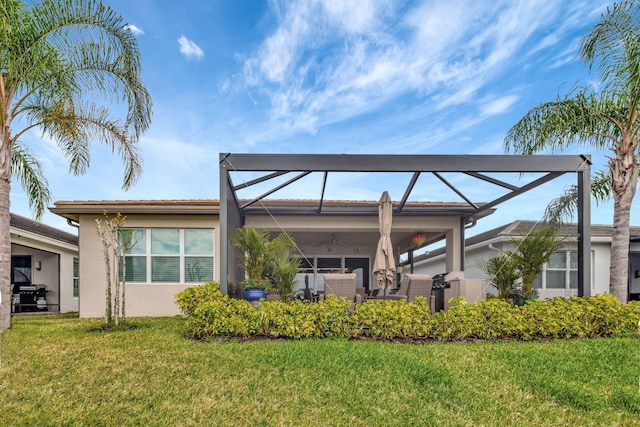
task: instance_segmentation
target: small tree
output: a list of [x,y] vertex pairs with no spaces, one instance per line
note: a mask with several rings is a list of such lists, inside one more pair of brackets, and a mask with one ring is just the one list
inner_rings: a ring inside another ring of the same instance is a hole
[[122,228],[127,218],[119,213],[110,219],[105,211],[103,219],[96,219],[98,233],[102,242],[105,267],[105,276],[106,280],[105,293],[105,324],[110,324],[114,323],[117,325],[122,321],[126,320],[125,300],[126,270],[125,254],[138,242],[133,240],[133,234],[132,230],[123,230]]
[[230,234],[230,238],[239,249],[238,256],[247,276],[246,280],[241,282],[244,287],[259,287],[269,291],[272,287],[276,289],[283,300],[290,298],[296,285],[295,277],[300,265],[299,259],[293,256],[295,248],[295,242],[289,234],[283,232],[271,241],[267,229],[251,227],[243,227]]
[[278,292],[281,300],[286,301],[290,299],[297,284],[296,280],[296,276],[300,267],[300,259],[293,256],[295,248],[295,242],[289,234],[282,233],[269,243],[269,252],[271,260],[271,273],[274,287]]
[[520,277],[518,269],[519,263],[519,258],[512,251],[508,251],[500,255],[487,259],[480,259],[476,260],[476,266],[490,276],[491,283],[495,286],[498,291],[498,297],[504,299],[508,299],[516,286],[516,282]]
[[525,295],[530,296],[533,292],[533,284],[537,276],[541,273],[544,266],[549,260],[553,252],[561,246],[563,237],[559,234],[555,228],[548,227],[533,231],[511,241],[516,245],[515,257],[517,262],[519,274],[522,280],[522,290]]
[[268,251],[269,237],[269,233],[266,229],[251,227],[243,227],[230,234],[230,238],[239,249],[237,254],[250,282],[256,285],[266,285],[270,262]]

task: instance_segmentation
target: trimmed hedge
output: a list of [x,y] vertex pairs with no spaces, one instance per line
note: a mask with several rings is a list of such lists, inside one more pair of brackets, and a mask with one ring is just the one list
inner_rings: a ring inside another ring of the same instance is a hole
[[511,339],[518,340],[531,340],[557,338],[629,336],[640,336],[640,302],[633,302],[623,305],[613,295],[605,295],[537,300],[519,307],[498,298],[469,304],[462,298],[456,298],[456,304],[446,310],[431,316],[426,298],[417,298],[415,302],[383,300],[371,300],[355,305],[341,298],[331,298],[315,303],[296,300],[288,302],[276,301],[261,301],[259,310],[248,301],[231,298],[221,293],[217,282],[210,282],[203,285],[189,288],[177,294],[177,304],[187,317],[187,330],[193,338],[259,336],[288,338],[363,337],[387,340],[435,340],[444,342],[474,339],[495,340]]

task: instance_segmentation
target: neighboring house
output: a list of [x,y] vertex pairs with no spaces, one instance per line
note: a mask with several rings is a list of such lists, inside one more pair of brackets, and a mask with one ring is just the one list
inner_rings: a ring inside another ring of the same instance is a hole
[[[575,242],[573,238],[577,233],[575,224],[565,224],[560,229],[560,233],[567,236],[566,242],[560,250],[554,254],[534,284],[542,298],[577,295],[577,254]],[[513,240],[540,226],[537,222],[519,220],[465,239],[465,278],[486,278],[485,273],[475,265],[478,259],[488,259],[505,251],[516,249]],[[612,225],[591,225],[591,232],[591,294],[601,294],[609,291],[609,274]],[[640,300],[640,227],[630,227],[630,241],[629,296],[630,300]],[[435,275],[446,271],[444,260],[444,248],[440,248],[414,258],[413,272]],[[407,270],[411,267],[406,265],[403,269]]]
[[79,289],[78,284],[78,240],[77,236],[12,213],[10,219],[11,258],[12,312],[40,311],[69,312],[78,310]]

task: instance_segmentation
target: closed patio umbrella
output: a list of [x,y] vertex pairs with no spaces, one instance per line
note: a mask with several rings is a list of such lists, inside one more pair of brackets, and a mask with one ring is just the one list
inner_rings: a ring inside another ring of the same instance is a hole
[[387,191],[384,191],[378,204],[380,239],[378,244],[373,266],[373,274],[376,280],[379,289],[384,291],[386,297],[386,290],[392,286],[395,276],[396,268],[391,239],[392,217],[392,202]]

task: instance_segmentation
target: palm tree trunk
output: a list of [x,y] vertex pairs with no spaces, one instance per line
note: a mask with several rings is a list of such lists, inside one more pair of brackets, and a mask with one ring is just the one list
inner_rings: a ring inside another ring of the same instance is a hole
[[610,275],[610,292],[625,304],[628,300],[628,277],[629,255],[629,244],[630,234],[629,230],[630,218],[630,212],[637,185],[639,168],[635,155],[631,152],[624,150],[624,143],[614,151],[616,151],[616,157],[609,160],[609,165],[611,169],[613,198],[614,198],[614,208],[613,231],[611,246]]
[[10,328],[11,308],[11,291],[10,287],[11,265],[10,217],[10,175],[11,153],[9,142],[3,139],[2,148],[0,148],[0,296],[1,300],[0,309],[0,332]]

